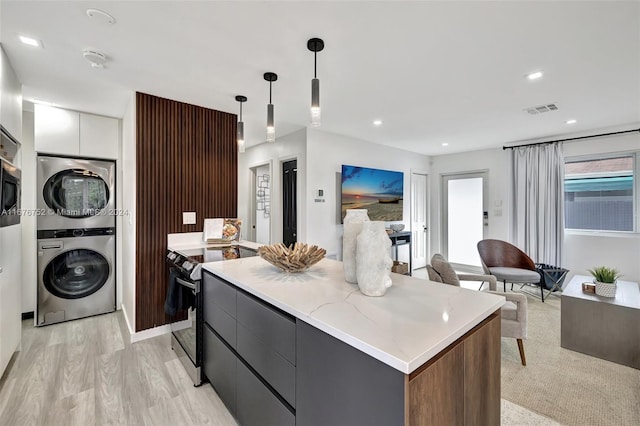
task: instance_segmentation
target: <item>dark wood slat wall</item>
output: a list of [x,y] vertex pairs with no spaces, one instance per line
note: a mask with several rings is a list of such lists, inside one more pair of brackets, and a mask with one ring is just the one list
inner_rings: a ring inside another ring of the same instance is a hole
[[[136,177],[136,332],[168,323],[169,319],[164,312],[168,273],[165,261],[167,233],[202,232],[204,218],[237,217],[237,168],[236,115],[187,104],[137,92],[136,101]],[[182,212],[196,212],[197,221],[196,225],[182,225]]]

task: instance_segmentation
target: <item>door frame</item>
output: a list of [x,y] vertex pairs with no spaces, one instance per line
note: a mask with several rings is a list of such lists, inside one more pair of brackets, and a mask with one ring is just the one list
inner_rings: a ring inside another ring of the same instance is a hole
[[[474,170],[440,174],[440,181],[441,203],[440,214],[442,219],[441,224],[440,237],[442,254],[448,259],[448,197],[447,178],[452,177],[462,178],[483,177],[483,212],[488,212],[489,206],[488,182],[489,178],[489,169],[480,169]],[[454,268],[463,272],[478,273],[483,273],[482,268],[471,265],[465,265],[451,262]],[[487,226],[483,226],[483,238],[487,237]]]
[[[425,240],[425,249],[427,264],[429,264],[430,254],[430,202],[429,192],[430,190],[430,177],[428,171],[421,169],[415,169],[411,168],[410,170],[409,189],[411,196],[410,200],[409,227],[412,234],[413,234],[413,206],[414,200],[412,195],[413,183],[413,178],[414,174],[424,175],[426,177],[425,212],[425,221],[427,228]],[[416,264],[413,257],[412,257],[412,266]],[[416,242],[412,241],[412,249]],[[413,252],[409,254],[413,256]]]
[[[257,221],[256,214],[256,208],[257,202],[256,198],[257,194],[256,182],[257,174],[257,168],[265,166],[268,166],[272,187],[270,191],[270,202],[273,206],[271,202],[273,198],[273,161],[271,160],[254,163],[248,166],[250,183],[249,206],[249,227],[247,235],[249,240],[255,242],[256,238],[256,231],[255,226]],[[273,227],[272,214],[269,215],[269,244],[273,239]]]

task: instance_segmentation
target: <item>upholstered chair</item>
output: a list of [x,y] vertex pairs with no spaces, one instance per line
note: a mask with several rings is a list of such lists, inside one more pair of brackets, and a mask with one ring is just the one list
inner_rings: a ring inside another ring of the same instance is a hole
[[[529,284],[540,284],[541,275],[536,271],[535,263],[530,257],[517,247],[505,241],[492,239],[486,239],[478,242],[477,247],[485,274],[490,274],[495,276],[497,280],[503,281],[505,293],[506,291],[506,283]],[[540,285],[542,297],[544,301],[543,285]]]
[[524,351],[523,340],[527,338],[527,299],[524,294],[516,293],[508,293],[495,291],[497,282],[495,276],[491,275],[457,274],[451,264],[441,254],[435,254],[431,260],[431,265],[427,265],[427,269],[429,280],[442,283],[456,286],[460,286],[460,281],[484,281],[489,282],[489,292],[506,298],[506,302],[501,309],[501,337],[516,338],[522,365],[526,367],[526,359]]

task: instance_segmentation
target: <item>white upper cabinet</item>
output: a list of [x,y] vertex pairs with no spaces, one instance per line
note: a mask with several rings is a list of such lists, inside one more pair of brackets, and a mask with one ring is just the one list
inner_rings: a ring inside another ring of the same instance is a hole
[[113,118],[50,107],[36,104],[34,110],[35,150],[39,153],[76,156],[92,158],[117,159],[120,136],[120,120]]
[[78,156],[80,152],[79,139],[79,113],[77,112],[36,104],[34,107],[34,140],[36,152],[41,153]]
[[90,114],[80,113],[80,157],[89,157],[111,159],[118,159],[118,148],[120,133],[119,124],[119,120],[112,118],[94,115]]

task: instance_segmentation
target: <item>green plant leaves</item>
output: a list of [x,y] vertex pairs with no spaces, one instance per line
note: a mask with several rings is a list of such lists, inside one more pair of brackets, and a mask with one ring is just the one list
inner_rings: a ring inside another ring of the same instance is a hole
[[594,277],[596,281],[604,283],[612,283],[617,282],[615,281],[623,275],[614,268],[610,268],[605,266],[599,266],[587,271]]

